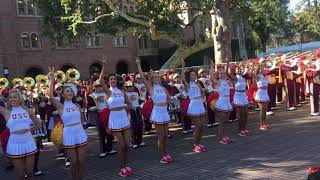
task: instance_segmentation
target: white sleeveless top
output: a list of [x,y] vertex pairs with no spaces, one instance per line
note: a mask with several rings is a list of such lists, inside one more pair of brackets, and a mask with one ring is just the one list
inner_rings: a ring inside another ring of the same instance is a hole
[[210,93],[213,92],[214,89],[212,83],[210,79],[205,77],[202,77],[198,79],[203,83],[203,84],[205,88],[206,91]]
[[242,75],[236,75],[237,79],[237,81],[235,85],[235,90],[239,90],[242,91],[246,90],[246,82],[244,78],[243,79]]
[[258,73],[259,79],[257,83],[258,88],[264,87],[268,86],[268,82],[267,82],[265,77],[263,76],[265,75],[259,74]]
[[174,88],[175,86],[181,94],[183,94],[184,97],[187,96],[187,93],[186,93],[184,84],[180,83],[182,84],[174,84]]
[[98,104],[98,109],[101,110],[102,110],[107,107],[106,100],[106,94],[103,92],[99,93],[93,93],[89,96],[91,96],[95,99]]
[[139,96],[137,92],[127,92],[127,95],[130,100],[132,104],[132,107],[135,108],[139,107]]
[[64,103],[64,107],[63,111],[61,115],[61,118],[64,124],[64,125],[68,125],[77,123],[81,123],[81,113],[79,107],[71,101],[65,101]]
[[124,95],[122,91],[117,88],[111,88],[111,92],[110,96],[107,101],[108,106],[110,109],[119,107],[123,107],[126,106],[125,101]]
[[157,85],[153,85],[153,93],[152,97],[151,97],[154,103],[166,103],[167,101],[167,94],[165,90],[165,88],[160,85],[156,84]]
[[201,97],[201,92],[199,87],[197,83],[193,82],[190,82],[189,87],[190,85],[189,89],[188,93],[187,93],[190,99],[195,99],[193,98]]
[[219,98],[231,98],[229,97],[230,95],[230,86],[227,80],[220,79],[219,82],[219,86],[218,90],[219,94]]
[[6,125],[10,131],[11,132],[12,132],[25,129],[30,129],[30,122],[32,122],[31,118],[30,118],[29,114],[25,109],[20,106],[21,107],[16,107],[12,108],[12,110],[10,114],[9,118]]

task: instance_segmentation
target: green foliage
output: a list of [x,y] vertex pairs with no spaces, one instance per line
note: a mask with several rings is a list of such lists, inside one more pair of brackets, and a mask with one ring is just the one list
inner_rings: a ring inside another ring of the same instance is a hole
[[293,20],[296,32],[301,35],[304,34],[308,34],[312,36],[319,37],[320,37],[320,8],[316,6],[308,6],[304,8],[304,9],[297,13],[293,15]]

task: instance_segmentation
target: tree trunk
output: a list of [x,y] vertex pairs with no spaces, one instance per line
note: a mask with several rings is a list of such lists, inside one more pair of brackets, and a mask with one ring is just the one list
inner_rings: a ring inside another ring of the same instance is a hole
[[267,44],[267,43],[263,41],[261,41],[262,50],[265,54],[267,47],[266,48]]
[[230,62],[232,59],[231,42],[231,34],[230,27],[231,29],[230,15],[229,0],[216,0],[216,9],[217,9],[216,13],[212,15],[212,36],[214,40],[214,47],[215,63],[223,63]]

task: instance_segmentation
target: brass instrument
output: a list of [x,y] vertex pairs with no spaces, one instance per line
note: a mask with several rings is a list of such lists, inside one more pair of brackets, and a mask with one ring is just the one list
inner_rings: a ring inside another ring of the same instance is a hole
[[8,79],[3,77],[1,78],[0,79],[0,89],[4,89],[8,87],[9,83]]
[[22,87],[23,85],[23,80],[20,78],[14,78],[12,81],[13,88]]
[[60,71],[55,72],[54,76],[57,81],[57,82],[64,83],[67,79],[66,75],[63,71],[59,70]]
[[70,82],[74,82],[80,79],[80,73],[77,69],[73,68],[71,68],[67,70],[66,74],[67,78]]
[[37,84],[40,86],[48,86],[49,84],[49,80],[47,76],[42,74],[38,74],[40,75],[37,75],[35,79],[36,79]]
[[28,89],[31,89],[35,84],[35,80],[31,77],[25,77],[23,80],[23,86]]

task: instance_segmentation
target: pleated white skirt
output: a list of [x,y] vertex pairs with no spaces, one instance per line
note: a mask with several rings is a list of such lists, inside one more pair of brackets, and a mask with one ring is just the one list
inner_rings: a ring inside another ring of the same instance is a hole
[[82,146],[86,144],[88,139],[87,135],[82,126],[82,124],[77,124],[79,125],[71,126],[65,126],[63,130],[63,136],[62,141],[65,149],[66,148],[72,148]]
[[31,155],[37,152],[37,148],[31,133],[29,131],[28,133],[22,134],[10,134],[8,141],[7,148],[7,156],[10,158],[20,158],[25,157],[29,155]]
[[123,110],[117,111],[110,111],[109,119],[108,128],[110,131],[121,131],[125,129],[130,128],[130,121],[128,117],[127,111],[124,108]]
[[155,124],[166,124],[170,122],[170,117],[168,111],[167,106],[158,106],[154,105],[152,111],[150,118],[150,121]]

